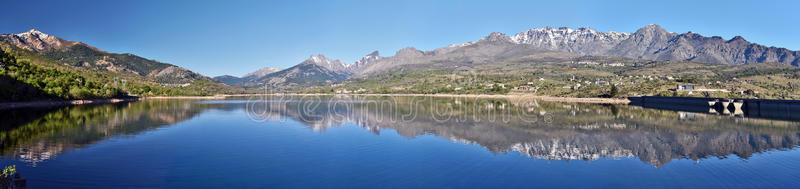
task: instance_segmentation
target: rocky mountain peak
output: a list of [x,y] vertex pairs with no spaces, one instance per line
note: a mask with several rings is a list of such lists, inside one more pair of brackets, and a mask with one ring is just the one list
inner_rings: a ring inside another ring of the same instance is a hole
[[395,57],[414,57],[423,56],[424,54],[424,52],[413,47],[406,47],[408,48],[404,48],[396,52]]
[[610,31],[608,32],[599,32],[593,29],[586,27],[579,28],[574,30],[567,27],[562,27],[555,29],[548,27],[530,29],[519,33],[509,38],[515,43],[531,45],[537,47],[549,50],[554,50],[572,52],[583,54],[591,54],[601,52],[611,48],[623,40],[627,39],[631,35],[627,33]]
[[32,29],[26,32],[14,34],[4,34],[0,35],[0,39],[19,47],[24,49],[33,51],[37,52],[41,52],[56,49],[60,49],[64,47],[70,46],[79,43],[65,40],[59,38],[42,32],[35,29]]
[[366,55],[356,62],[349,66],[349,70],[351,73],[355,73],[379,60],[384,58],[380,56],[378,51],[376,50]]
[[691,31],[686,32],[688,33],[681,34],[677,36],[681,38],[692,39],[701,40],[706,37],[703,36],[699,34],[695,33]]
[[746,40],[741,36],[736,36],[731,39],[727,41],[729,42],[727,43],[736,42],[746,42]]
[[513,41],[510,37],[505,34],[498,32],[492,32],[487,36],[480,40],[478,41],[481,42],[513,42]]
[[637,30],[633,35],[645,35],[649,36],[658,35],[662,35],[673,34],[664,29],[660,26],[655,24],[651,24]]
[[366,55],[365,57],[375,57],[379,56],[379,51],[375,50],[377,51],[370,52],[372,53]]
[[40,38],[45,37],[43,38],[50,37],[50,35],[43,33],[35,29],[32,29],[26,32],[16,34],[14,35],[21,36],[27,36],[25,35],[40,37]]
[[330,60],[325,57],[325,56],[321,54],[316,54],[318,55],[310,55],[308,59],[306,60],[315,63],[329,62]]
[[328,58],[321,54],[317,54],[319,55],[311,55],[308,59],[301,63],[302,64],[312,64],[323,67],[329,70],[337,72],[345,71],[349,65],[345,64],[342,62],[338,60],[332,60]]
[[379,56],[379,52],[378,51],[374,51],[371,53],[366,55],[359,60],[354,63],[354,65],[361,65],[383,58]]
[[264,67],[266,68],[262,68],[254,72],[243,75],[242,78],[259,78],[272,73],[277,72],[281,70],[280,68],[268,67]]
[[655,24],[650,24],[648,25],[647,25],[641,28],[640,30],[644,30],[655,31],[666,30],[664,29],[659,25]]

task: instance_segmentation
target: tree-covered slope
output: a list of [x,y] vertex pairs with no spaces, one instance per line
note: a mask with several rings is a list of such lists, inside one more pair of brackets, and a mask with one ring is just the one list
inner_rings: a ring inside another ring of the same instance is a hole
[[4,51],[0,51],[0,101],[21,101],[41,99],[75,99],[98,98],[107,98],[124,96],[126,94],[116,86],[112,86],[93,80],[88,79],[79,74],[50,67],[46,67],[34,64],[30,60],[24,59],[18,59],[14,56]]
[[70,66],[61,64],[41,56],[34,52],[0,41],[0,49],[3,55],[3,71],[0,92],[0,102],[42,100],[56,100],[118,97],[125,94],[135,96],[201,96],[245,92],[242,88],[228,86],[211,81],[199,80],[184,84],[162,84],[153,79],[130,73],[117,73],[104,70],[96,70]]
[[0,40],[22,49],[30,51],[59,63],[89,69],[107,71],[118,73],[132,74],[145,77],[162,84],[182,84],[191,83],[199,80],[213,82],[213,79],[207,77],[177,66],[141,57],[127,53],[120,54],[107,52],[84,43],[66,40],[35,30],[31,30],[27,32],[15,34],[0,34]]

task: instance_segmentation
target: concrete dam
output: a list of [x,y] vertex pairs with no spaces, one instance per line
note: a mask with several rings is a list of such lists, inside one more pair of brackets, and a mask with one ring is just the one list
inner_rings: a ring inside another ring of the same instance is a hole
[[783,100],[761,99],[720,98],[681,97],[647,96],[629,97],[630,104],[647,108],[703,113],[724,115],[773,119],[782,120],[790,120],[795,121],[800,120],[800,100]]

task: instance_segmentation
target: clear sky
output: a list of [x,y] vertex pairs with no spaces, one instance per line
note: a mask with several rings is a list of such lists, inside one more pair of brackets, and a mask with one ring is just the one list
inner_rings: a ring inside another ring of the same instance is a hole
[[0,9],[5,17],[0,24],[0,33],[20,33],[33,28],[68,40],[81,41],[107,51],[118,53],[132,53],[143,57],[181,66],[209,76],[216,76],[226,74],[239,76],[263,67],[287,68],[307,59],[309,55],[318,54],[351,63],[374,50],[379,50],[382,56],[390,56],[403,47],[414,47],[424,50],[430,50],[450,44],[477,40],[495,31],[511,35],[528,29],[546,26],[589,27],[601,31],[633,32],[648,24],[658,24],[669,31],[683,33],[690,31],[707,36],[721,36],[727,40],[739,34],[749,41],[765,45],[800,50],[800,15],[797,10],[800,1],[697,1],[584,1],[562,0],[536,1],[381,1],[203,1],[199,0],[185,1],[144,0],[128,1],[92,1],[86,0],[64,1],[4,0]]

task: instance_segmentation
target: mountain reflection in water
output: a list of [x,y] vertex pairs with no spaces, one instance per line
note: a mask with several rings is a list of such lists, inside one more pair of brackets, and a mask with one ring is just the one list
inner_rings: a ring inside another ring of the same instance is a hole
[[602,158],[637,158],[646,163],[658,167],[680,158],[699,160],[704,158],[734,155],[746,159],[759,152],[790,149],[800,144],[800,122],[731,117],[641,108],[636,106],[559,103],[517,98],[503,99],[480,98],[408,97],[365,97],[343,96],[330,97],[308,96],[270,96],[265,99],[257,98],[215,101],[151,100],[130,103],[69,107],[52,110],[22,110],[5,112],[2,120],[24,120],[3,127],[0,136],[4,156],[34,163],[46,160],[66,150],[79,148],[116,136],[130,136],[161,127],[170,126],[211,109],[244,112],[254,121],[285,121],[289,119],[301,123],[318,132],[351,122],[377,135],[384,129],[392,129],[408,139],[423,135],[432,135],[453,141],[480,145],[495,153],[515,151],[530,157],[552,160],[596,160]]
[[220,107],[220,105],[204,104],[195,104],[185,100],[149,100],[137,102],[128,102],[113,104],[75,106],[53,109],[27,109],[7,110],[0,113],[0,120],[6,123],[0,132],[0,140],[3,155],[27,162],[36,163],[49,159],[67,150],[79,148],[113,137],[122,136],[132,136],[147,131],[174,124],[188,119],[207,109]]

